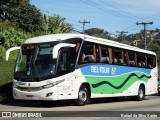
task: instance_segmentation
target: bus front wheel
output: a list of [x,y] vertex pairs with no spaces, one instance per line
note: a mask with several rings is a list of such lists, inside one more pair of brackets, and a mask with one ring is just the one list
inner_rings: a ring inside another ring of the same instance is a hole
[[136,96],[136,100],[141,101],[145,98],[145,90],[143,86],[140,86],[138,91],[138,95]]
[[83,85],[82,85],[79,90],[78,95],[78,99],[76,99],[76,104],[80,106],[82,106],[86,104],[89,100],[89,93],[87,88]]

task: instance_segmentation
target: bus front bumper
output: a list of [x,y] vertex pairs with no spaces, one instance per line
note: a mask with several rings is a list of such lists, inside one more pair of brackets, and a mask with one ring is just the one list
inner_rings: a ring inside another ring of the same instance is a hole
[[55,93],[56,93],[56,89],[54,88],[50,88],[37,91],[32,92],[26,91],[22,91],[18,89],[13,87],[13,95],[14,99],[25,100],[54,100],[52,101],[57,100],[57,97]]

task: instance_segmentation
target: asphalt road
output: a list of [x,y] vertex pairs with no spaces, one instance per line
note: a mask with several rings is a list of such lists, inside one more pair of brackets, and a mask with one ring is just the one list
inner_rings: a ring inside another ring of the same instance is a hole
[[[70,120],[78,120],[83,118],[83,120],[93,119],[97,120],[108,119],[108,118],[113,119],[117,119],[117,118],[121,120],[126,119],[134,120],[136,119],[140,119],[159,120],[160,118],[160,96],[147,96],[144,101],[135,101],[131,99],[123,98],[118,98],[100,99],[92,100],[90,104],[88,104],[85,106],[76,106],[70,101],[63,101],[48,103],[51,105],[45,105],[43,104],[39,101],[13,101],[0,103],[0,108],[1,114],[0,116],[2,116],[2,112],[6,111],[11,113],[12,118],[0,118],[1,119],[13,119],[17,120],[22,119],[21,116],[28,117],[32,117],[30,118],[23,118],[23,120],[25,119],[26,120],[30,119],[35,120],[48,119],[46,120],[54,119],[50,117],[54,117],[57,120],[61,119]],[[39,117],[37,118],[31,118],[35,116]]]

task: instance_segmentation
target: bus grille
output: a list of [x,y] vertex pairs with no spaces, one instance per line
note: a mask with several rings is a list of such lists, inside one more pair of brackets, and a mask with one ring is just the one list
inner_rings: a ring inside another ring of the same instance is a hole
[[32,92],[39,91],[43,89],[42,87],[18,87],[20,86],[16,87],[18,90],[28,92]]

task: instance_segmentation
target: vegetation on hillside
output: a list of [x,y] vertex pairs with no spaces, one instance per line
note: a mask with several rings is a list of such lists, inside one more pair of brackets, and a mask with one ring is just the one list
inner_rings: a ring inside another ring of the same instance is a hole
[[[49,15],[43,13],[33,5],[30,4],[30,0],[1,0],[0,3],[0,88],[5,85],[12,81],[13,77],[15,62],[17,52],[12,53],[8,62],[5,61],[5,53],[7,49],[15,46],[19,46],[23,44],[24,40],[25,40],[32,37],[41,35],[59,33],[68,33],[72,31],[73,27],[69,23],[65,22],[65,18],[62,17],[58,15],[49,16]],[[0,90],[0,94],[2,92],[1,88]]]

